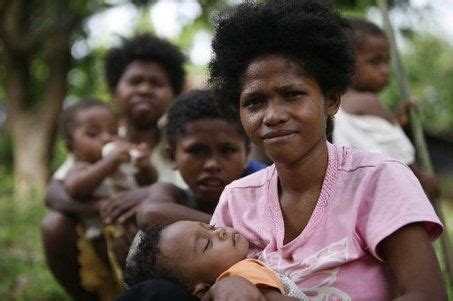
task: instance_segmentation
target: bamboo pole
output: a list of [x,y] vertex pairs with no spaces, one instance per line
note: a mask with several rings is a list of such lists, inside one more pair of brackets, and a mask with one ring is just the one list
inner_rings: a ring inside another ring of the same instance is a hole
[[[411,101],[407,79],[399,54],[396,43],[396,41],[389,17],[388,10],[387,0],[377,0],[378,5],[382,13],[384,23],[384,27],[390,43],[393,61],[395,66],[395,70],[400,91],[402,97],[402,101]],[[417,110],[409,106],[409,122],[415,145],[417,154],[417,161],[419,162],[422,169],[431,173],[434,171],[425,140],[422,125]],[[449,283],[453,286],[453,262],[448,233],[445,226],[444,232],[440,239],[442,255]],[[437,198],[432,198],[431,202],[442,223],[445,225],[445,220],[443,212],[440,205],[440,200]]]

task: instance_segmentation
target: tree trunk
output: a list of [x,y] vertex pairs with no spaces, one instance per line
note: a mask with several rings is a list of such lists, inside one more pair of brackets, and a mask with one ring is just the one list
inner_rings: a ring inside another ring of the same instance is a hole
[[[7,126],[11,130],[13,147],[15,190],[18,200],[24,201],[34,197],[30,194],[43,192],[46,183],[49,177],[50,164],[58,118],[67,89],[67,76],[70,66],[70,46],[69,39],[72,28],[60,27],[53,31],[48,33],[38,42],[28,44],[33,46],[19,45],[10,41],[21,40],[17,24],[13,23],[20,17],[22,6],[12,5],[10,11],[9,20],[4,27],[3,34],[3,58],[5,69],[5,84],[7,115]],[[47,75],[43,78],[37,78],[31,62],[34,57],[39,51],[43,54],[41,63],[47,67]]]
[[25,112],[21,114],[16,114],[10,121],[9,125],[12,131],[15,179],[15,191],[19,200],[24,201],[34,193],[41,193],[47,181],[49,174],[49,160],[48,155],[50,135],[49,128],[44,117],[40,120]]

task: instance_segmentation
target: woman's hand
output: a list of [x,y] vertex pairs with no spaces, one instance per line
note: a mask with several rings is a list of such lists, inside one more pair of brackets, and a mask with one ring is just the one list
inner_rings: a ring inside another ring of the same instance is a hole
[[209,290],[201,299],[203,301],[265,301],[266,299],[263,295],[258,288],[249,281],[242,277],[234,276],[228,276],[215,283]]
[[109,198],[103,205],[101,209],[101,218],[103,219],[104,223],[109,224],[115,222],[124,223],[131,218],[135,216],[138,205],[148,196],[148,191],[149,187],[144,187],[136,189],[118,193]]

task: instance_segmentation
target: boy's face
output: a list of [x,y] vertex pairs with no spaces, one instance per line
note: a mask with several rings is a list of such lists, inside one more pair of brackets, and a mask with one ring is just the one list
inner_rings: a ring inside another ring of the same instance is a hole
[[184,132],[176,137],[176,145],[174,150],[169,150],[169,155],[175,168],[179,170],[184,180],[192,191],[197,199],[203,202],[209,202],[216,205],[221,193],[226,185],[240,177],[244,171],[248,152],[245,145],[245,137],[239,133],[235,125],[223,119],[201,119],[189,123],[185,125]]
[[102,149],[104,145],[112,141],[117,136],[117,121],[113,113],[108,108],[100,106],[96,106],[82,110],[76,113],[76,123],[72,133],[72,137],[68,143],[68,148],[78,160],[92,163],[98,161],[102,156]]
[[158,120],[163,114],[174,96],[172,88],[165,69],[158,63],[154,62],[137,60],[129,64],[122,75],[114,91],[113,95],[117,102],[123,114],[138,128],[146,128],[150,126],[155,126]]
[[304,160],[311,160],[318,150],[326,146],[325,141],[326,120],[328,115],[332,116],[337,111],[339,104],[339,99],[334,96],[327,98],[323,93],[317,81],[308,75],[304,75],[297,63],[281,55],[271,55],[258,58],[251,62],[243,75],[242,88],[239,104],[239,110],[242,124],[245,131],[252,141],[272,160],[277,164],[281,164],[293,167]]
[[388,85],[389,79],[389,69],[390,51],[389,44],[386,38],[372,35],[366,35],[361,43],[361,47],[357,50],[356,59],[356,69],[353,78],[353,88],[362,91],[377,93],[384,89]]
[[170,265],[170,269],[190,280],[195,285],[199,283],[213,284],[218,276],[234,264],[246,258],[249,246],[248,241],[240,234],[232,228],[222,227],[214,227],[200,222],[188,221],[179,221],[167,227],[162,231],[158,246],[159,252],[163,256],[157,258],[157,265],[159,265],[159,259],[164,260],[164,265]]

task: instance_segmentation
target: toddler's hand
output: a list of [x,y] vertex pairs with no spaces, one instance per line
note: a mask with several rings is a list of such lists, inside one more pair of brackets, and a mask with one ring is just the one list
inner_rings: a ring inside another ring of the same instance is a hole
[[136,166],[141,169],[148,168],[150,165],[150,159],[151,151],[149,147],[148,147],[146,143],[142,143],[136,146],[135,145],[135,150],[137,150],[137,156],[134,158]]
[[405,127],[408,123],[409,119],[409,110],[411,109],[415,109],[417,113],[419,111],[418,106],[416,102],[414,101],[404,101],[399,104],[394,113],[394,116],[398,123],[401,127]]
[[116,141],[114,145],[110,151],[108,153],[106,157],[108,159],[116,161],[118,163],[125,163],[130,162],[131,158],[129,153],[132,145],[124,141]]

